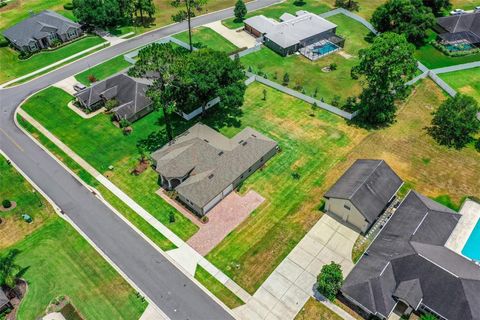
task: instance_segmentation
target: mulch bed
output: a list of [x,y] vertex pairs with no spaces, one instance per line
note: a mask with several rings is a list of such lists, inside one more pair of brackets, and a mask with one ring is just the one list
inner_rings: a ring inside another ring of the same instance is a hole
[[145,171],[146,170],[147,170],[150,164],[149,163],[147,160],[142,160],[144,161],[140,161],[132,172],[133,175],[139,175]]
[[5,292],[11,303],[13,307],[13,309],[5,318],[5,320],[16,320],[16,314],[21,301],[27,292],[28,286],[25,280],[18,280],[16,285],[14,289],[10,290],[7,292]]
[[4,208],[3,205],[0,205],[0,211],[2,212],[6,212],[14,209],[15,207],[16,209],[17,203],[15,201],[11,201],[11,207],[7,208]]

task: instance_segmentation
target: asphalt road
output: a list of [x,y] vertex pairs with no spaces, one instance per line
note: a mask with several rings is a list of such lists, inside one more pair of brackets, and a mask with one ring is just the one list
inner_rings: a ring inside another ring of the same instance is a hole
[[[172,264],[161,254],[133,230],[105,205],[93,195],[61,166],[17,127],[14,122],[15,109],[30,95],[61,80],[111,58],[164,37],[186,30],[186,23],[181,23],[168,26],[126,41],[93,54],[19,86],[0,90],[0,149],[18,165],[22,171],[32,179],[107,256],[171,319],[232,319],[231,315],[206,294]],[[196,26],[230,17],[233,13],[231,9],[227,9],[198,17],[193,20],[193,25]],[[259,0],[247,4],[250,11],[278,2],[278,0]],[[108,150],[99,150],[99,152],[108,152]]]

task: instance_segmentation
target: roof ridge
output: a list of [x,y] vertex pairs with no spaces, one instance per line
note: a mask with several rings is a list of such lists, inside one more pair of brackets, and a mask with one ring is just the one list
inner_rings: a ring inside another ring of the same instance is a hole
[[[353,191],[348,199],[351,200],[355,195],[358,191],[366,182],[378,168],[384,161],[383,159],[380,160],[376,160],[379,161],[379,162],[369,175],[365,178],[363,182],[359,184],[359,186]],[[364,159],[367,160],[369,159]],[[375,161],[374,159],[373,161]],[[376,197],[376,194],[375,195]]]

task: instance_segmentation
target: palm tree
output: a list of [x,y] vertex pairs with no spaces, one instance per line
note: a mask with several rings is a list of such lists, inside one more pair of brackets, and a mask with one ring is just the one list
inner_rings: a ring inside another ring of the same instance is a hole
[[22,269],[19,265],[14,262],[16,258],[21,251],[14,249],[9,251],[4,255],[0,257],[0,286],[6,286],[10,288],[14,288],[19,275]]

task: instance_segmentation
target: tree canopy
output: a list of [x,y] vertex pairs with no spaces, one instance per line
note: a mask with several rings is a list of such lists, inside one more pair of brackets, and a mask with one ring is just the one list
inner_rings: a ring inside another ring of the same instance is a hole
[[318,288],[319,292],[323,295],[328,299],[332,301],[334,300],[344,281],[343,276],[342,270],[340,265],[332,261],[330,264],[323,266],[320,273],[317,278]]
[[380,35],[375,38],[373,44],[367,48],[359,51],[359,56],[360,60],[359,64],[352,69],[352,77],[357,78],[362,77],[366,86],[360,96],[360,101],[357,105],[358,114],[356,120],[366,125],[376,127],[389,124],[394,121],[396,108],[395,104],[395,100],[404,98],[409,88],[404,84],[409,81],[414,75],[416,71],[416,61],[413,57],[415,47],[406,41],[405,36],[388,32]]
[[247,8],[243,0],[237,0],[236,5],[235,3],[234,14],[235,18],[239,21],[243,21],[247,13]]
[[409,42],[419,45],[423,44],[427,36],[427,30],[435,25],[435,18],[430,8],[425,6],[421,0],[388,0],[387,2],[376,9],[371,19],[373,26],[380,32],[386,32],[390,31],[399,34],[404,34]]
[[451,4],[449,0],[423,0],[423,4],[428,7],[430,7],[432,11],[436,16],[440,16],[442,15],[442,11],[447,9],[451,8]]
[[480,120],[478,120],[477,115],[480,111],[480,107],[475,99],[469,96],[461,94],[457,94],[454,98],[449,98],[439,106],[439,107],[433,114],[431,125],[427,130],[431,135],[439,144],[459,149],[474,140],[474,135],[480,132]]
[[179,8],[181,9],[175,14],[171,16],[174,22],[180,22],[187,21],[188,26],[189,38],[190,51],[193,51],[191,27],[191,18],[195,17],[197,12],[202,11],[204,7],[207,3],[207,0],[173,0],[171,3],[172,7]]
[[7,253],[0,257],[0,286],[6,285],[11,288],[15,286],[17,278],[23,269],[15,262],[16,258],[20,252],[14,249],[7,252]]

